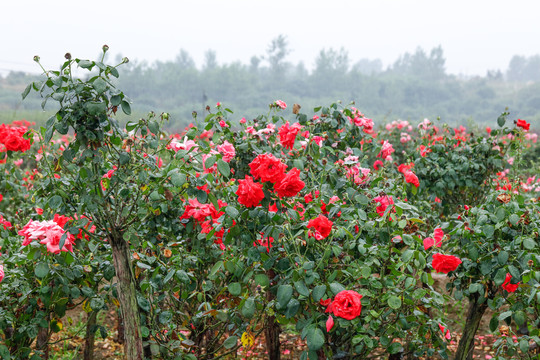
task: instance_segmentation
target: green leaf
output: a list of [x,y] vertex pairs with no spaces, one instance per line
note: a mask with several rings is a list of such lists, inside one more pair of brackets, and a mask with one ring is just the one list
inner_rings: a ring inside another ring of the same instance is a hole
[[159,126],[157,122],[155,121],[150,121],[148,124],[148,128],[151,133],[155,135],[158,135],[159,133]]
[[141,335],[144,339],[145,338],[149,337],[150,333],[150,331],[147,327],[143,326],[141,326]]
[[162,324],[166,324],[170,322],[172,318],[172,313],[168,311],[163,311],[165,312],[160,313],[159,318],[159,322]]
[[122,100],[121,96],[119,95],[113,95],[110,100],[111,105],[114,106],[119,106]]
[[214,264],[214,265],[210,271],[209,276],[210,277],[214,276],[219,270],[223,268],[224,262],[221,260]]
[[225,212],[231,217],[235,219],[239,216],[239,211],[232,205],[230,205],[225,208]]
[[176,187],[180,187],[185,184],[186,180],[186,175],[179,173],[176,172],[171,175],[171,183]]
[[230,168],[229,164],[221,159],[220,158],[217,162],[217,167],[219,171],[223,176],[228,177],[230,176]]
[[280,308],[284,308],[292,298],[293,290],[292,286],[287,284],[288,285],[280,285],[278,288],[277,295],[277,299],[279,307]]
[[27,96],[32,88],[32,83],[28,85],[25,89],[22,94],[22,99],[24,100]]
[[96,115],[101,114],[106,112],[107,108],[106,103],[104,102],[87,102],[86,105],[87,110],[90,115]]
[[395,354],[402,351],[403,349],[403,347],[401,343],[397,342],[393,342],[388,346],[387,351],[391,354]]
[[294,283],[295,288],[299,294],[304,296],[309,297],[309,290],[306,286],[304,282],[305,281],[300,280]]
[[79,67],[87,69],[91,69],[95,64],[95,62],[87,60],[80,60],[78,63]]
[[41,262],[37,264],[34,271],[37,278],[43,278],[47,276],[49,272],[49,268],[48,264],[44,262]]
[[254,278],[256,283],[257,284],[263,287],[268,286],[270,282],[268,276],[265,274],[256,274]]
[[308,348],[312,351],[316,351],[320,349],[324,345],[325,341],[324,334],[320,328],[311,328],[307,333],[306,339]]
[[536,243],[533,239],[529,238],[525,238],[523,241],[523,245],[525,249],[530,250],[535,249],[536,247]]
[[519,343],[519,347],[520,349],[523,353],[527,353],[529,350],[529,341],[526,339],[521,339]]
[[49,206],[53,209],[58,209],[59,207],[62,203],[62,198],[58,195],[54,195],[54,196],[50,198],[48,202]]
[[291,318],[295,316],[299,309],[300,305],[299,301],[295,299],[290,299],[292,300],[288,303],[287,308],[285,312],[285,316],[288,318]]
[[108,87],[108,84],[101,78],[97,78],[93,83],[92,85],[98,94],[105,92]]
[[515,214],[511,214],[509,218],[510,223],[513,225],[517,225],[520,219],[520,217],[519,216]]
[[127,115],[131,115],[131,109],[130,105],[127,101],[123,100],[121,103],[121,107],[123,112]]
[[248,318],[252,318],[254,316],[255,310],[255,302],[253,298],[251,297],[249,297],[245,302],[243,307],[242,308],[241,313],[242,311],[242,315]]
[[485,235],[488,239],[492,238],[495,230],[494,226],[490,225],[484,225],[482,228],[482,230]]
[[403,253],[402,258],[402,260],[404,263],[408,263],[412,258],[414,254],[414,251],[409,249],[408,249]]
[[230,336],[224,341],[223,345],[225,348],[230,349],[237,345],[238,339],[238,337],[236,336]]
[[397,310],[398,309],[401,307],[402,303],[400,298],[396,296],[390,296],[387,302],[390,307]]
[[497,260],[500,265],[505,265],[507,262],[509,257],[509,253],[503,250],[504,251],[499,252],[499,253],[497,256]]
[[506,276],[507,271],[503,268],[502,268],[498,270],[494,278],[495,285],[498,286],[502,285],[504,283]]
[[235,296],[239,296],[241,293],[241,285],[237,282],[233,282],[228,285],[228,289],[231,294]]
[[498,321],[497,317],[493,316],[490,321],[489,325],[490,331],[495,332],[498,328],[499,321]]
[[336,295],[342,291],[345,290],[345,287],[342,285],[338,283],[334,282],[329,285],[330,286],[330,290]]
[[208,169],[212,167],[215,163],[216,162],[216,158],[215,156],[211,156],[207,158],[204,163],[205,168]]
[[498,125],[501,127],[503,127],[505,124],[506,120],[506,116],[504,115],[500,115],[497,120]]
[[322,299],[325,294],[326,290],[326,285],[318,285],[313,289],[312,296],[314,301],[318,302]]
[[518,311],[514,313],[513,317],[517,325],[520,326],[526,323],[526,317],[524,312],[522,311]]
[[510,311],[506,311],[500,314],[498,318],[499,321],[502,321],[511,316],[513,312],[511,311],[513,310],[508,310]]

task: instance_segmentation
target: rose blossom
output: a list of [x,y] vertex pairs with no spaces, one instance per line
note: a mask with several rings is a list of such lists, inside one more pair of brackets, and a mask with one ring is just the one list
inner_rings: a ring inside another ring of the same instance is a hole
[[282,179],[275,183],[274,189],[277,194],[280,198],[287,197],[291,197],[295,196],[304,188],[305,184],[300,178],[300,171],[296,168],[292,168]]
[[317,239],[320,240],[327,237],[330,233],[332,229],[333,222],[323,215],[319,215],[318,217],[309,221],[307,227],[313,229],[314,231],[309,230],[308,235]]
[[223,144],[217,146],[218,151],[223,155],[223,161],[228,162],[229,162],[234,158],[236,154],[234,146],[226,140],[225,140]]
[[238,202],[248,207],[254,207],[259,205],[261,200],[264,198],[264,194],[262,190],[262,184],[253,182],[253,178],[247,175],[246,174],[245,179],[239,179],[238,181],[239,185],[236,193],[238,196]]
[[257,157],[249,164],[251,174],[253,175],[254,179],[259,179],[263,182],[270,182],[275,183],[281,180],[285,175],[286,165],[273,155],[268,153],[257,155]]
[[4,270],[3,265],[0,264],[0,282],[2,282],[4,278]]
[[362,308],[361,302],[362,296],[355,291],[349,290],[344,290],[336,295],[334,299],[329,306],[326,311],[334,314],[335,316],[343,318],[347,320],[352,320],[359,316],[360,316]]
[[515,284],[511,284],[512,277],[511,274],[507,273],[506,276],[505,280],[502,285],[501,285],[503,289],[510,293],[512,293],[516,291],[519,286],[520,282],[519,282]]
[[275,105],[276,105],[282,109],[285,109],[287,107],[286,103],[281,100],[277,100],[275,101]]
[[520,119],[518,119],[516,123],[517,126],[522,128],[526,131],[528,131],[530,128],[530,123],[528,123],[524,120]]
[[457,268],[462,262],[459,258],[451,255],[446,255],[438,253],[433,254],[432,266],[435,271],[440,272],[447,274],[452,271],[456,270]]
[[294,146],[295,139],[297,134],[301,128],[300,124],[296,123],[291,126],[290,126],[288,120],[285,124],[280,127],[279,132],[280,141],[283,147],[284,147],[288,149],[292,149]]

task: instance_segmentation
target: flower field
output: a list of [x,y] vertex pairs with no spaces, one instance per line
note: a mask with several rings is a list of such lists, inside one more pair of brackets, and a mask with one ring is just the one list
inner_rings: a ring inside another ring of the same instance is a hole
[[[382,123],[365,115],[352,104],[337,103],[305,110],[276,99],[263,114],[253,119],[243,118],[219,103],[194,116],[193,122],[178,134],[164,131],[170,115],[156,113],[121,124],[114,118],[118,112],[131,113],[129,97],[114,86],[123,62],[115,67],[99,61],[72,59],[68,53],[60,71],[45,71],[44,82],[29,84],[22,97],[36,90],[45,101],[58,103],[58,111],[39,129],[22,120],[0,125],[0,359],[63,359],[69,351],[58,346],[75,338],[80,343],[72,358],[97,359],[104,343],[117,352],[101,356],[131,359],[228,359],[232,358],[305,359],[531,359],[539,357],[540,267],[540,151],[533,125],[505,111],[489,128],[453,128],[428,118],[418,123],[401,120]],[[89,72],[85,80],[71,77],[75,67]]]

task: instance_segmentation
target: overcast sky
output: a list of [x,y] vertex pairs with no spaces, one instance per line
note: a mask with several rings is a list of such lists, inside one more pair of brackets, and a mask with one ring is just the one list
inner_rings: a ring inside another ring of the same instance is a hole
[[31,59],[38,54],[48,68],[57,68],[66,52],[71,52],[74,57],[96,59],[103,44],[108,44],[113,57],[119,53],[133,60],[160,61],[173,60],[182,48],[188,51],[200,67],[207,49],[216,50],[219,64],[237,61],[248,63],[251,56],[264,54],[270,41],[280,34],[286,34],[291,50],[288,60],[294,62],[303,61],[309,69],[313,66],[315,57],[322,48],[347,49],[352,63],[362,58],[381,59],[386,67],[406,52],[414,52],[418,45],[428,51],[440,44],[444,51],[447,73],[484,76],[487,70],[498,69],[504,71],[513,55],[540,55],[540,0],[457,0],[449,1],[427,0],[335,0],[329,1],[307,0],[193,0],[187,1],[141,0],[91,0],[87,1],[67,0],[2,0],[0,8],[0,74],[13,69],[39,73],[39,68]]

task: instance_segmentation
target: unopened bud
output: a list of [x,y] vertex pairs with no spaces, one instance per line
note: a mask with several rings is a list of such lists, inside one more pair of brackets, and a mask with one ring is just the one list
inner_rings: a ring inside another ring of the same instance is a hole
[[72,57],[70,53],[68,53],[70,52],[66,53],[64,57],[68,60],[70,60]]
[[109,50],[109,46],[105,44],[102,48],[103,52],[107,52]]
[[122,63],[128,63],[129,61],[130,60],[126,57],[125,57],[123,58],[122,59]]
[[532,267],[534,263],[532,259],[528,261],[528,266],[531,267]]
[[33,59],[35,62],[39,62],[40,61],[40,57],[36,55],[36,56],[33,57]]
[[164,113],[163,112],[162,117],[164,120],[168,120],[169,118],[169,113]]

